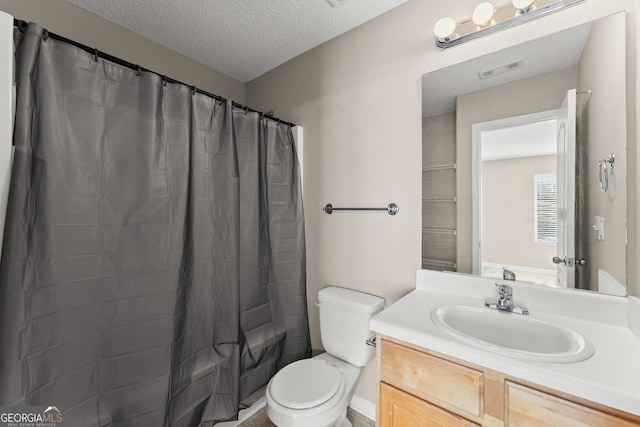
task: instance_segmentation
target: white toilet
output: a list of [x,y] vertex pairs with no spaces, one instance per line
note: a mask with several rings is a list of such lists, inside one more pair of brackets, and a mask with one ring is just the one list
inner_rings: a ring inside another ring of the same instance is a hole
[[321,340],[326,352],[315,357],[294,362],[281,369],[270,381],[266,390],[267,413],[272,422],[281,427],[330,427],[350,427],[351,423],[346,417],[346,412],[354,393],[355,387],[361,368],[374,359],[376,349],[366,344],[366,340],[373,336],[369,329],[369,320],[384,308],[384,299],[368,294],[338,287],[328,287],[318,292]]

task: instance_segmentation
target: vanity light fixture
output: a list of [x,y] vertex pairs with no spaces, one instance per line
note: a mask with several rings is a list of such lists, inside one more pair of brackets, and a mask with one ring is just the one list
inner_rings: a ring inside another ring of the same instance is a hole
[[585,1],[586,0],[513,0],[509,3],[496,7],[490,2],[482,2],[473,11],[472,18],[457,23],[451,18],[443,18],[437,21],[434,27],[434,33],[436,37],[436,45],[443,49],[457,45],[469,40],[477,38],[544,16]]

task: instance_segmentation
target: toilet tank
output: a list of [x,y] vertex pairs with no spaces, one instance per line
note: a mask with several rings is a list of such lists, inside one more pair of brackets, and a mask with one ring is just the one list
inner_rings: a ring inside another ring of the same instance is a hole
[[371,318],[382,310],[384,306],[384,298],[340,287],[327,287],[318,292],[320,319],[320,328],[322,343],[326,352],[355,366],[365,366],[375,357],[375,348],[366,344],[366,340],[374,336],[369,327],[369,322]]

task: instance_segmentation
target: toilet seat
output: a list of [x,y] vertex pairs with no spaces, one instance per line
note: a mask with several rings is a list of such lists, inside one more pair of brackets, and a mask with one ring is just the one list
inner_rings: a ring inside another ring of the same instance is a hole
[[316,359],[305,359],[287,365],[275,375],[269,385],[269,392],[274,401],[285,407],[298,410],[310,408],[323,404],[331,400],[339,400],[344,393],[345,383],[341,370],[337,367]]

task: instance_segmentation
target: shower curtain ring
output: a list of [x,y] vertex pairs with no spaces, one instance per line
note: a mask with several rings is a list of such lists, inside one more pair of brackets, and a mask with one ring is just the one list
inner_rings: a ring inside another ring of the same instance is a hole
[[94,49],[94,61],[97,62],[98,62],[99,58],[99,53],[98,49]]
[[196,86],[191,86],[192,95],[195,96],[197,92],[197,90]]
[[44,29],[43,32],[43,40],[46,41],[48,40],[49,36],[48,30]]
[[136,76],[140,76],[141,75],[141,71],[142,71],[140,66],[138,65],[136,66],[137,68]]
[[166,75],[163,75],[162,78],[162,82],[163,86],[166,86],[167,82],[167,78]]

